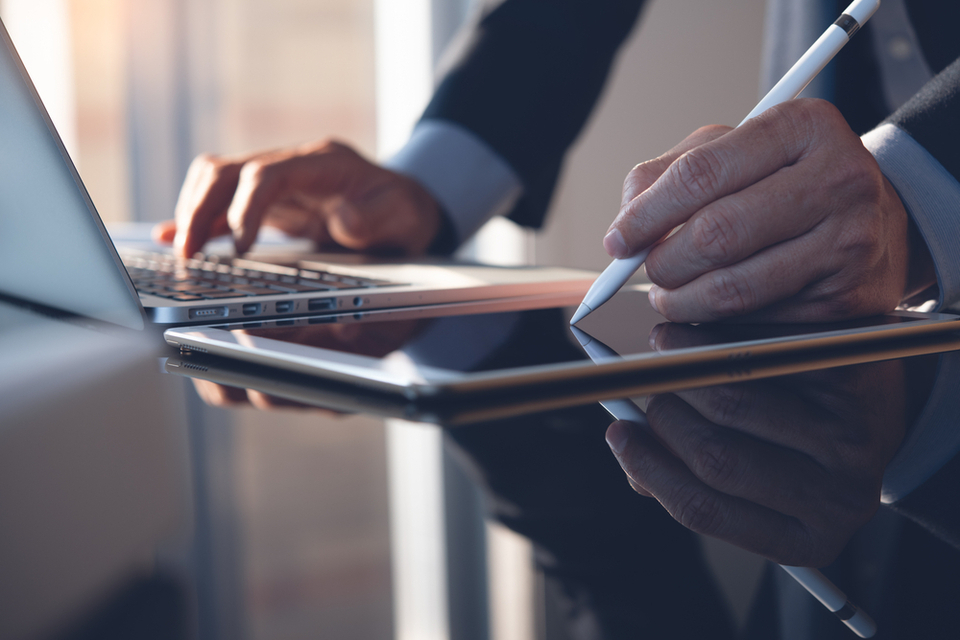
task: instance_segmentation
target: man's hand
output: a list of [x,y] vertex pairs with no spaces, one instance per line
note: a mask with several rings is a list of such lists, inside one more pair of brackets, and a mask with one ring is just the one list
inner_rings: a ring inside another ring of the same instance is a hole
[[647,273],[654,285],[649,296],[652,305],[668,319],[679,322],[709,321],[735,316],[778,321],[828,321],[891,311],[904,299],[936,283],[932,263],[922,240],[912,228],[899,197],[877,164],[832,104],[818,100],[795,100],[771,109],[738,128],[711,127],[699,130],[664,157],[636,166],[626,178],[621,209],[603,242],[610,256],[624,258],[661,239],[677,226],[684,225],[654,248],[645,262]]
[[160,241],[173,242],[179,256],[192,256],[212,237],[232,233],[238,254],[246,252],[253,243],[261,224],[268,224],[296,236],[311,238],[321,247],[335,246],[360,251],[384,251],[415,255],[425,251],[440,230],[441,218],[439,207],[431,195],[415,181],[369,162],[347,146],[334,142],[324,143],[233,158],[206,155],[197,157],[191,165],[177,203],[174,222],[159,224],[154,233]]
[[640,494],[655,497],[676,520],[694,531],[716,537],[783,564],[814,567],[830,564],[853,534],[877,511],[883,471],[898,447],[919,403],[908,397],[903,360],[798,375],[789,378],[708,388],[652,397],[646,409],[650,430],[628,422],[613,422],[606,437],[630,483]]

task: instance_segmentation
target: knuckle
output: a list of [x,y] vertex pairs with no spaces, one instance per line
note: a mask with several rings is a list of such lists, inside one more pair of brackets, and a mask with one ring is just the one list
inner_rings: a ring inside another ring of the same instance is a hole
[[619,228],[629,246],[631,239],[641,238],[651,240],[655,240],[654,234],[656,233],[654,222],[649,216],[644,215],[640,204],[635,198],[623,206],[618,217],[620,221]]
[[698,200],[709,194],[716,193],[719,189],[723,175],[723,165],[713,152],[703,147],[697,147],[681,155],[671,166],[674,180],[681,193],[694,200]]
[[218,157],[209,153],[204,153],[196,156],[191,163],[191,168],[196,167],[200,168],[212,165],[218,165],[222,163]]
[[688,488],[677,502],[672,515],[683,526],[693,531],[708,535],[715,534],[721,530],[723,523],[723,510],[718,500],[704,491],[696,490]]
[[671,408],[674,396],[668,394],[663,395],[656,395],[649,398],[647,403],[646,412],[648,423],[652,426],[660,425],[667,421],[674,411]]
[[754,310],[756,298],[748,283],[725,272],[714,272],[707,281],[704,305],[720,317],[736,316]]
[[719,137],[730,131],[730,128],[726,126],[717,124],[712,124],[708,125],[702,126],[695,130],[691,138],[695,138],[701,140],[711,140]]
[[749,409],[750,401],[750,395],[744,386],[740,385],[715,387],[708,397],[706,410],[709,414],[709,420],[724,426],[730,426],[740,423]]
[[258,183],[268,179],[271,173],[271,164],[262,160],[251,160],[243,165],[240,172],[241,176],[241,180]]
[[710,486],[720,489],[734,485],[738,480],[742,471],[742,465],[735,449],[728,440],[715,434],[704,439],[697,448],[692,461],[692,470],[695,475]]
[[691,223],[691,238],[694,250],[713,264],[728,264],[738,256],[741,239],[741,231],[738,219],[734,213],[720,208],[715,208],[706,214],[698,217]]
[[662,171],[661,163],[656,159],[643,162],[633,167],[628,173],[624,181],[623,191],[634,196],[638,194],[644,190],[658,178]]

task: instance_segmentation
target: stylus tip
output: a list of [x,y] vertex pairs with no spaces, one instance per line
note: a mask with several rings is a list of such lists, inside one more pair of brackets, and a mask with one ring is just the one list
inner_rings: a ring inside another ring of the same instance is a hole
[[581,304],[571,319],[570,323],[571,325],[575,324],[588,315],[594,310],[588,306],[584,303]]

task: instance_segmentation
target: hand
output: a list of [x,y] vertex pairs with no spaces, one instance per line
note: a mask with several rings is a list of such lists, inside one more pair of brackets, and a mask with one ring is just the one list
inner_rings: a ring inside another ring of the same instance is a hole
[[[336,323],[289,327],[273,327],[266,329],[248,329],[235,331],[234,335],[240,345],[254,346],[249,337],[261,337],[313,347],[378,358],[382,358],[398,349],[415,337],[431,322],[425,319],[410,319],[379,322]],[[287,409],[292,408],[311,409],[322,415],[343,415],[343,412],[318,405],[305,404],[250,388],[246,389],[228,386],[194,377],[193,382],[200,398],[209,405],[219,407],[235,407],[250,405],[261,410]],[[190,369],[181,369],[185,375],[190,375]]]
[[311,238],[321,247],[336,246],[359,251],[389,251],[415,255],[425,251],[440,230],[441,218],[439,207],[430,194],[414,180],[370,163],[349,147],[335,142],[317,144],[238,157],[198,156],[191,165],[177,203],[174,221],[158,225],[153,234],[159,241],[173,242],[179,256],[193,256],[211,237],[232,233],[238,255],[246,252],[253,243],[261,224],[268,224],[296,236]]
[[[770,380],[714,387],[652,397],[647,406],[648,431],[632,423],[616,422],[607,429],[607,441],[636,491],[656,498],[675,519],[692,530],[724,540],[782,564],[819,567],[831,563],[857,529],[870,519],[878,507],[883,471],[898,448],[907,426],[919,413],[927,396],[936,359],[923,358],[849,367]],[[910,379],[925,380],[925,385],[908,384]]]
[[794,100],[771,109],[736,129],[713,127],[699,130],[665,156],[633,168],[625,183],[621,209],[603,242],[611,257],[626,258],[684,225],[654,248],[646,261],[646,271],[653,284],[649,297],[654,309],[676,322],[700,322],[750,314],[755,319],[804,322],[837,320],[891,311],[904,300],[936,283],[931,259],[919,234],[912,230],[900,198],[877,164],[832,104],[818,100]]

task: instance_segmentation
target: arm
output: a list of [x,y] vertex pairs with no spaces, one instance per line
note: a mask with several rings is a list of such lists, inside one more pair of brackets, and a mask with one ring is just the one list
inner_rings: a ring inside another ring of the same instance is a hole
[[[437,90],[409,144],[384,167],[374,166],[340,144],[319,144],[238,158],[200,157],[191,168],[177,207],[177,224],[160,226],[157,236],[168,241],[175,237],[179,253],[190,255],[214,234],[233,232],[240,253],[248,248],[263,221],[295,234],[357,250],[398,250],[408,253],[449,252],[495,214],[508,213],[518,223],[535,226],[543,219],[565,152],[582,127],[604,84],[616,51],[636,21],[643,0],[557,0],[546,7],[536,0],[506,0],[482,15],[462,53]],[[329,179],[323,174],[343,162],[348,166]],[[367,206],[375,199],[389,206],[382,209]],[[387,232],[386,221],[400,233]]]
[[424,121],[443,120],[472,132],[501,157],[517,175],[524,192],[509,215],[516,223],[538,227],[544,217],[565,153],[582,128],[602,90],[617,51],[637,21],[644,0],[556,0],[545,10],[541,0],[508,0],[482,16],[464,47],[463,52],[441,83],[423,116]]

